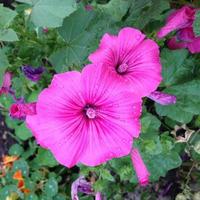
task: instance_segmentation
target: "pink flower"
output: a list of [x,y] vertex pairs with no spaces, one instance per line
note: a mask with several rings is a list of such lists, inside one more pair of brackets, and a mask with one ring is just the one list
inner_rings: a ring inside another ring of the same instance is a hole
[[170,39],[167,43],[168,47],[171,49],[175,49],[188,48],[191,53],[196,53],[200,52],[200,37],[196,37],[193,30],[193,23],[195,19],[195,14],[198,9],[195,9],[189,6],[185,6],[180,9],[177,10],[170,14],[168,18],[165,26],[161,28],[157,35],[159,39],[165,36],[169,33],[176,30],[177,32],[175,36]]
[[85,6],[85,10],[88,11],[92,11],[93,10],[93,6],[88,4],[88,5]]
[[155,91],[151,93],[148,97],[149,98],[156,102],[157,103],[161,104],[162,105],[166,105],[175,104],[176,102],[176,96],[164,93],[157,91]]
[[14,119],[24,120],[27,117],[25,116],[31,115],[35,115],[36,113],[36,104],[35,102],[31,103],[23,103],[17,102],[19,103],[15,103],[11,105],[10,110],[10,116]]
[[95,196],[95,200],[102,200],[102,194],[99,192],[97,192]]
[[141,186],[146,186],[149,182],[149,178],[150,174],[147,169],[140,155],[139,151],[135,148],[133,148],[131,152],[131,157],[134,169],[135,169],[137,177],[138,177],[139,182]]
[[138,96],[147,96],[153,91],[157,88],[162,79],[161,74],[161,66],[159,56],[159,47],[154,41],[149,39],[145,39],[145,35],[136,29],[127,27],[122,29],[117,36],[106,34],[103,37],[100,43],[99,49],[93,53],[89,56],[89,60],[93,63],[105,63],[104,67],[109,68],[113,75],[113,78],[124,84],[124,88],[126,88],[137,93]]
[[0,89],[0,95],[4,94],[8,94],[10,90],[11,86],[12,82],[11,84],[12,74],[10,72],[6,72],[3,77],[3,81],[2,85]]
[[170,14],[168,18],[167,17],[167,22],[165,26],[161,28],[159,32],[157,34],[158,38],[160,38],[164,37],[171,32],[175,30],[178,30],[184,28],[191,27],[195,18],[195,9],[189,6],[185,6],[180,9],[176,10]]
[[139,119],[141,112],[141,99],[132,93],[120,89],[119,84],[114,80],[110,74],[111,72],[101,65],[88,65],[83,69],[82,74],[78,72],[74,71],[55,75],[50,86],[41,92],[37,104],[37,115],[29,116],[26,117],[27,126],[31,129],[39,144],[51,150],[57,160],[66,167],[71,167],[80,162],[86,165],[95,166],[105,162],[113,158],[124,156],[129,154],[131,150],[132,142],[133,137],[138,137],[140,132],[140,124]]

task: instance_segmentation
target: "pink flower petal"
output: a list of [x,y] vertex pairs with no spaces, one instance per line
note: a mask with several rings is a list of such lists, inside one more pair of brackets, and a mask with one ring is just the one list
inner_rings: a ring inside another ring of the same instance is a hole
[[[82,80],[84,84],[84,90],[86,91],[85,98],[88,103],[94,102],[97,107],[97,114],[100,118],[89,125],[88,130],[88,135],[90,135],[86,151],[85,152],[81,159],[81,162],[87,165],[94,166],[106,161],[114,157],[120,157],[129,154],[130,152],[133,137],[138,137],[140,132],[140,126],[139,117],[141,113],[141,100],[132,93],[121,91],[120,88],[115,79],[113,81],[109,70],[107,70],[102,66],[88,66],[83,69],[82,76]],[[89,74],[96,74],[96,76],[92,76]]]
[[3,94],[7,94],[9,92],[12,82],[11,84],[12,74],[10,72],[6,72],[3,77],[3,81],[2,85],[0,89],[0,95]]
[[128,64],[129,66],[128,74],[125,77],[129,84],[128,86],[130,90],[134,91],[140,96],[145,96],[149,95],[152,91],[156,90],[162,79],[161,74],[161,65],[159,56],[160,54],[158,45],[153,41],[148,39],[141,42],[139,46],[128,55],[124,62]]
[[131,157],[134,169],[135,169],[137,177],[138,177],[139,182],[141,186],[146,186],[149,182],[149,178],[150,174],[147,169],[138,150],[135,147],[131,152]]
[[88,56],[89,60],[93,63],[101,63],[103,62],[107,64],[107,67],[111,67],[117,63],[118,61],[118,57],[112,49],[116,49],[116,45],[117,37],[106,33],[102,38],[100,42],[99,49],[97,49],[97,50]]
[[117,45],[118,47],[117,51],[119,52],[119,60],[118,62],[122,61],[127,57],[127,53],[128,54],[138,47],[143,40],[144,40],[145,36],[144,34],[143,34],[137,29],[127,27],[122,29],[121,29],[118,35],[118,41]]
[[36,104],[35,102],[33,103],[16,103],[11,105],[10,110],[10,116],[14,119],[18,119],[22,120],[26,118],[26,116],[31,115],[29,116],[37,114],[36,113]]
[[200,53],[200,37],[196,37],[196,38],[192,40],[193,41],[188,43],[188,48],[191,53]]
[[181,42],[177,41],[177,39],[178,38],[174,37],[172,38],[167,41],[167,45],[169,49],[175,50],[178,49],[187,48],[188,44],[188,42]]
[[195,37],[193,30],[193,29],[192,27],[188,27],[188,28],[181,29],[177,32],[176,37],[177,35],[177,40],[185,42],[191,42]]
[[37,107],[37,111],[38,115],[31,117],[27,117],[26,121],[29,127],[33,132],[39,144],[43,146],[48,147],[52,152],[57,160],[62,164],[68,167],[74,166],[79,160],[80,156],[84,150],[84,146],[86,138],[86,133],[82,131],[85,127],[85,123],[82,116],[80,114],[81,109],[84,104],[81,100],[80,87],[80,80],[81,76],[79,72],[69,72],[54,76],[52,83],[49,88],[44,90],[39,96]]
[[102,200],[102,196],[100,192],[97,192],[95,196],[95,200]]
[[176,102],[176,96],[172,95],[157,91],[155,91],[153,92],[147,97],[158,103],[162,105],[166,105],[175,104]]
[[180,9],[177,10],[170,14],[164,27],[161,28],[157,35],[158,38],[160,38],[164,37],[171,32],[175,30],[176,30],[192,26],[192,24],[194,20],[195,13],[195,9],[189,6],[185,6]]

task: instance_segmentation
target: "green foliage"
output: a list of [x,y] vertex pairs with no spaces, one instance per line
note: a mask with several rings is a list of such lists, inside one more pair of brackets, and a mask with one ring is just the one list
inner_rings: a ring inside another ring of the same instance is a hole
[[9,150],[9,154],[12,155],[20,156],[24,151],[23,147],[18,144],[15,144],[11,146]]
[[165,0],[159,0],[161,1],[153,0],[146,0],[140,1],[134,0],[136,1],[132,1],[132,5],[130,10],[130,14],[127,19],[128,24],[130,24],[130,25],[141,29],[145,27],[146,25],[152,21],[161,20],[163,17],[162,13],[167,10],[169,9],[169,2]]
[[[187,73],[187,71],[185,69],[188,65],[185,66],[186,59],[188,55],[188,51],[184,49],[171,51],[168,49],[163,49],[161,55],[161,59],[163,70],[162,68],[163,81],[165,86],[168,87],[171,85],[175,84],[178,82],[179,78],[183,73],[183,72]],[[189,67],[191,67],[190,65]]]
[[32,133],[30,131],[26,126],[25,123],[22,123],[22,124],[16,127],[15,132],[16,136],[20,139],[25,141],[26,140],[32,137]]
[[196,115],[200,114],[200,103],[199,105],[200,99],[200,93],[198,92],[200,89],[200,80],[192,80],[194,81],[190,81],[183,84],[179,84],[174,86],[172,86],[164,90],[164,92],[173,94],[177,96],[177,103],[174,105],[172,105],[161,107],[161,105],[156,104],[156,110],[160,116],[167,116],[174,120],[175,120],[182,123],[187,123],[191,121],[194,115]]
[[1,18],[0,23],[0,41],[6,41],[10,42],[14,41],[18,41],[18,37],[16,33],[13,29],[8,28],[13,20],[16,16],[17,14],[16,12],[2,6],[2,4],[0,4],[0,20]]
[[[18,98],[23,97],[26,102],[37,101],[39,93],[49,85],[54,74],[74,70],[81,70],[84,65],[88,63],[88,55],[98,47],[100,40],[104,33],[117,34],[122,27],[128,26],[140,29],[147,37],[155,40],[160,45],[163,80],[158,90],[175,95],[178,102],[174,105],[162,106],[144,98],[143,111],[141,119],[141,134],[139,139],[134,139],[133,146],[138,148],[151,175],[152,188],[162,188],[165,183],[160,177],[165,177],[170,170],[174,169],[182,175],[185,182],[181,182],[181,176],[177,181],[180,187],[190,181],[187,174],[191,168],[187,168],[185,164],[190,167],[198,166],[200,161],[199,133],[200,117],[200,59],[199,54],[194,55],[189,53],[187,49],[173,50],[168,49],[165,43],[167,39],[157,40],[156,33],[164,23],[166,17],[171,10],[181,6],[186,1],[173,2],[166,0],[84,0],[77,4],[75,0],[16,0],[14,4],[15,11],[0,5],[0,47],[0,83],[5,71],[9,71],[13,74],[12,87]],[[122,158],[113,159],[99,166],[93,167],[88,167],[80,164],[76,167],[69,169],[59,164],[49,150],[39,147],[31,133],[23,122],[10,119],[8,112],[10,105],[15,101],[8,95],[1,95],[0,104],[7,126],[11,129],[9,134],[18,142],[10,147],[8,154],[18,156],[18,160],[13,163],[0,180],[0,199],[4,200],[9,197],[13,200],[23,199],[28,200],[61,200],[70,199],[71,184],[78,176],[83,175],[91,182],[94,190],[103,192],[108,199],[114,199],[118,200],[125,199],[127,194],[138,194],[138,181],[129,155]],[[32,82],[25,77],[20,68],[22,65],[45,66],[45,72],[40,81],[36,83]],[[175,133],[174,126],[185,124],[195,131],[187,143],[180,144]],[[21,169],[26,187],[30,190],[30,194],[26,195],[17,187],[17,181],[13,179],[13,174]],[[160,191],[155,194],[148,187],[139,191],[141,199],[157,198]],[[200,14],[197,10],[193,27],[196,35],[200,37],[199,22]],[[180,159],[186,153],[192,158],[186,163]],[[86,195],[80,195],[80,200],[89,200],[93,198]],[[86,11],[85,6],[91,3],[92,11]],[[200,178],[197,174],[192,174],[192,180]],[[193,1],[195,6],[198,2]]]
[[196,11],[195,18],[195,20],[193,24],[194,32],[196,36],[200,36],[200,11],[198,11],[200,10]]
[[16,12],[2,6],[4,5],[0,4],[0,19],[1,17],[0,25],[0,29],[4,29],[8,27],[16,16],[17,14]]
[[9,65],[9,61],[8,61],[7,57],[2,49],[0,49],[0,83],[2,83],[3,79],[3,75],[6,69]]
[[131,1],[127,0],[113,0],[109,1],[107,4],[99,5],[98,7],[104,14],[108,15],[108,17],[115,21],[120,21],[124,15],[125,15],[128,10],[129,6],[130,8]]
[[50,151],[40,148],[38,149],[38,153],[34,161],[36,163],[38,164],[36,165],[43,166],[53,167],[59,164],[57,162]]
[[44,193],[46,196],[46,197],[50,198],[55,196],[58,192],[58,184],[56,179],[54,178],[50,178],[45,184],[44,189]]
[[5,41],[9,42],[18,41],[18,37],[16,33],[13,29],[3,29],[5,30],[0,30],[0,41]]
[[36,26],[39,27],[53,27],[53,28],[61,26],[64,18],[68,16],[76,10],[76,5],[74,0],[39,0],[34,3],[31,14],[31,19]]
[[200,99],[199,94],[199,83],[200,78],[199,73],[199,68],[196,64],[192,58],[188,58],[188,54],[187,50],[178,50],[172,51],[164,49],[161,55],[163,67],[163,85],[167,87],[164,92],[176,95],[177,99],[177,103],[174,105],[163,106],[156,104],[156,109],[157,113],[161,116],[166,116],[176,121],[183,123],[187,123],[191,121],[194,115],[199,115],[199,103]]
[[93,35],[85,30],[88,26],[93,16],[93,12],[86,12],[83,8],[79,8],[79,9],[67,18],[64,20],[63,25],[62,27],[58,29],[59,33],[64,40],[65,42],[65,47],[55,52],[50,56],[50,60],[55,67],[56,72],[63,72],[65,71],[74,65],[77,66],[81,66],[81,64],[86,58],[88,54],[88,45],[93,37]]

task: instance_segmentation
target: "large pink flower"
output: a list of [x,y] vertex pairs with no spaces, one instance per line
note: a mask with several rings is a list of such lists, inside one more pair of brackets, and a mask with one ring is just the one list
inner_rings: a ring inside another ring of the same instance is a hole
[[114,78],[125,85],[125,87],[132,91],[136,92],[138,96],[147,96],[156,89],[161,81],[161,66],[159,56],[159,47],[154,41],[149,39],[145,39],[145,35],[136,29],[127,27],[122,29],[117,36],[105,34],[102,39],[98,50],[89,56],[89,60],[93,63],[105,63],[104,67],[109,68],[112,73]]
[[167,43],[168,47],[171,49],[175,49],[188,48],[191,53],[199,53],[200,51],[200,37],[195,36],[193,29],[193,23],[195,19],[195,14],[198,9],[195,9],[189,6],[185,6],[180,9],[176,10],[170,14],[164,27],[161,28],[157,35],[159,39],[164,37],[171,32],[176,30],[177,32],[175,36],[170,39]]
[[27,116],[26,121],[29,128],[31,129],[39,144],[51,150],[54,155],[59,162],[67,167],[71,167],[75,165],[79,162],[91,166],[98,165],[112,158],[124,156],[129,154],[131,149],[133,137],[138,137],[140,132],[140,125],[139,118],[141,111],[141,101],[135,94],[120,89],[119,84],[112,77],[109,70],[101,65],[88,65],[83,69],[82,74],[74,71],[55,75],[49,88],[43,90],[39,96],[36,108],[38,115],[31,116]]

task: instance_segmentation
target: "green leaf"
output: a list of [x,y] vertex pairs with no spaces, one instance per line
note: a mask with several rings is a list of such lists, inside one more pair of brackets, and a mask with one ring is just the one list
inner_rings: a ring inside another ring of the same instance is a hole
[[102,178],[103,179],[104,179],[114,182],[114,178],[109,171],[109,170],[102,168],[100,170],[100,174]]
[[193,29],[196,36],[200,36],[200,10],[198,10],[197,12],[196,10],[195,16],[195,20],[193,24]]
[[23,194],[18,189],[16,185],[6,185],[5,187],[1,187],[0,190],[0,199],[2,200],[6,200],[8,196],[12,194],[12,193],[16,193],[17,195],[18,196],[22,198],[23,198]]
[[110,160],[109,162],[111,166],[116,172],[120,177],[121,181],[126,181],[131,179],[135,179],[135,182],[137,182],[136,179],[136,177],[134,173],[133,167],[131,162],[131,158],[129,156],[127,157],[119,158]]
[[5,30],[0,30],[0,41],[8,41],[6,42],[18,41],[18,37],[16,33],[13,29],[3,29]]
[[[150,138],[146,138],[144,137],[141,139],[136,140],[134,145],[138,148],[143,159],[145,164],[150,172],[151,176],[151,180],[154,181],[158,180],[160,176],[165,176],[165,175],[168,171],[181,165],[181,160],[178,154],[174,149],[174,143],[170,136],[169,138],[168,133],[166,134],[162,134],[161,138],[158,136]],[[110,165],[113,169],[120,177],[121,181],[129,181],[132,183],[137,183],[137,178],[133,168],[130,156],[125,157],[116,159],[112,159],[109,163]]]
[[51,27],[53,28],[61,26],[63,22],[63,19],[68,16],[76,10],[76,4],[74,0],[40,0],[36,2],[32,10],[31,17],[31,19],[36,26],[39,27]]
[[30,194],[24,198],[26,199],[24,200],[39,200],[37,195],[35,194]]
[[141,141],[140,139],[136,141],[141,154],[147,167],[150,172],[151,176],[151,180],[154,181],[158,180],[160,176],[164,177],[169,170],[179,167],[181,164],[181,159],[178,154],[175,150],[173,145],[174,143],[171,138],[170,136],[169,138],[168,133],[166,134],[162,134],[162,136],[160,137],[156,137],[151,139],[147,139],[143,138]]
[[162,74],[165,86],[169,86],[174,84],[177,83],[178,80],[181,74],[185,71],[184,64],[188,54],[188,51],[184,49],[180,50],[176,50],[172,51],[167,49],[164,49],[161,54],[161,60],[163,68],[162,70]]
[[153,155],[157,155],[161,153],[162,153],[162,145],[161,145],[159,137],[158,136],[156,137],[152,140],[153,139],[149,140],[145,140],[143,141],[143,145],[145,149],[146,152],[148,152],[148,154]]
[[9,65],[9,63],[7,57],[2,49],[0,49],[0,82],[1,84],[3,80],[3,76],[6,69]]
[[132,1],[132,5],[130,10],[130,14],[128,18],[127,17],[127,22],[129,26],[133,26],[137,28],[143,29],[148,23],[154,20],[160,20],[162,17],[162,12],[170,8],[169,3],[167,0],[159,0],[161,1],[153,0],[145,0],[139,1],[135,0],[137,1]]
[[62,27],[58,29],[59,32],[62,37],[65,41],[65,47],[63,48],[58,50],[50,56],[50,60],[53,65],[55,68],[56,72],[62,72],[67,71],[67,67],[69,67],[73,65],[80,66],[82,65],[83,61],[87,58],[88,54],[88,47],[90,44],[90,42],[93,38],[93,34],[90,33],[85,30],[88,26],[93,16],[93,12],[86,12],[84,8],[80,8],[75,12],[65,19]]
[[155,155],[151,156],[144,154],[143,155],[144,160],[147,167],[150,172],[151,175],[150,178],[153,182],[154,181],[158,180],[160,176],[164,177],[169,170],[176,168],[180,166],[182,162],[180,157],[177,152],[173,151],[171,151],[165,154],[163,154]]
[[39,148],[38,153],[36,156],[35,160],[34,160],[38,165],[43,166],[53,167],[59,164],[57,162],[50,151],[45,149]]
[[36,90],[38,91],[33,91],[28,97],[28,102],[32,102],[37,101],[38,97],[38,96],[41,91],[40,91]]
[[55,178],[51,178],[45,183],[44,190],[44,194],[49,197],[54,197],[58,192],[58,184],[56,179]]
[[186,82],[186,83],[173,86],[164,90],[164,92],[176,95],[177,99],[177,103],[173,105],[163,106],[156,104],[156,111],[159,115],[164,116],[166,116],[172,119],[182,123],[187,123],[191,121],[193,116],[196,115],[200,114],[200,95],[199,90],[200,92],[200,80],[192,80],[194,81]]
[[142,126],[142,131],[143,135],[141,135],[146,137],[144,138],[148,137],[155,136],[155,134],[157,134],[159,128],[161,124],[161,123],[156,117],[149,113],[147,113],[143,116],[142,116],[141,120]]
[[17,171],[17,170],[21,170],[24,177],[27,177],[29,174],[29,167],[27,163],[24,159],[23,160],[22,158],[14,162],[13,168],[12,169],[13,173]]
[[3,29],[8,27],[17,14],[16,12],[12,10],[5,7],[4,8],[2,4],[0,4],[0,20],[1,18],[0,23],[0,29]]
[[9,155],[15,155],[20,156],[24,151],[23,147],[18,144],[15,144],[11,146],[9,150]]
[[16,136],[20,139],[25,141],[26,140],[32,137],[32,133],[30,131],[26,126],[25,123],[20,124],[22,125],[16,127],[15,132]]
[[128,9],[130,6],[130,1],[126,0],[113,0],[109,1],[109,3],[103,5],[99,5],[98,8],[102,10],[102,12],[108,15],[109,17],[110,18],[115,21],[120,21],[124,15],[125,15],[128,10]]
[[66,200],[66,196],[62,194],[58,194],[52,199],[55,200]]
[[39,0],[16,0],[17,2],[24,3],[32,5],[34,5],[34,3],[35,3]]

